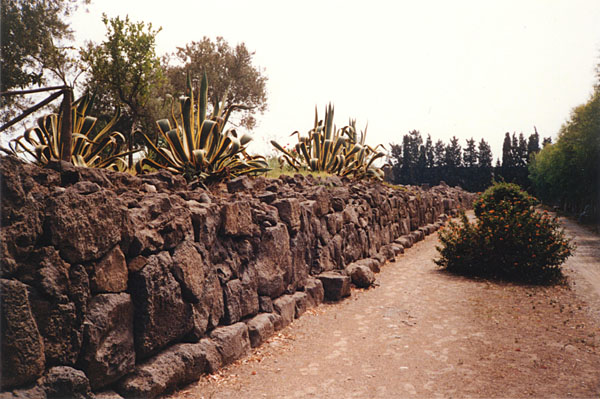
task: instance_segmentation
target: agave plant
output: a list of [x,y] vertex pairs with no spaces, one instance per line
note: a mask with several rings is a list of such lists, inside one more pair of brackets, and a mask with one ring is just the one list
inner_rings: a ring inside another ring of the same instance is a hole
[[324,120],[319,120],[317,108],[315,111],[314,127],[308,132],[307,136],[303,136],[296,130],[291,136],[298,135],[298,142],[294,148],[300,156],[296,156],[275,141],[271,141],[272,145],[281,152],[284,160],[295,170],[306,168],[312,171],[323,171],[329,173],[360,178],[366,177],[383,178],[383,171],[373,165],[374,161],[384,156],[384,152],[376,152],[381,145],[373,148],[365,144],[366,134],[366,129],[359,135],[356,128],[356,121],[351,119],[349,125],[338,130],[333,123],[334,107],[330,104],[326,107]]
[[264,156],[249,156],[245,150],[246,146],[252,139],[249,134],[238,135],[235,129],[223,130],[233,110],[245,107],[237,105],[226,107],[216,106],[211,115],[207,117],[207,102],[208,82],[205,72],[201,84],[198,102],[194,98],[190,79],[188,75],[188,96],[180,97],[178,116],[173,112],[172,118],[174,127],[168,119],[156,121],[163,145],[157,145],[145,134],[138,132],[146,144],[154,153],[152,158],[147,157],[141,160],[136,166],[139,172],[149,169],[165,169],[175,173],[183,174],[188,180],[197,179],[201,181],[220,180],[226,177],[254,173],[263,173],[270,170]]
[[[72,117],[71,162],[78,166],[102,168],[108,168],[116,170],[123,170],[124,164],[122,158],[130,153],[119,151],[125,141],[124,137],[121,133],[111,130],[120,116],[120,109],[100,131],[96,132],[94,128],[98,119],[91,116],[86,116],[86,112],[90,109],[93,103],[94,97],[86,94],[72,103]],[[34,159],[36,163],[43,166],[54,160],[62,160],[61,133],[62,117],[55,113],[51,113],[38,118],[36,126],[28,129],[20,136],[10,142],[10,148],[15,153],[27,153]]]

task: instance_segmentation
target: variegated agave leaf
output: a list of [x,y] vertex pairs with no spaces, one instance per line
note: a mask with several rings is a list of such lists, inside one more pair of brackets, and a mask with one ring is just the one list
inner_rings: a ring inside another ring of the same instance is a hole
[[207,116],[207,103],[208,81],[204,73],[198,96],[199,100],[195,101],[190,79],[188,75],[188,95],[180,97],[177,112],[172,108],[172,121],[165,119],[157,121],[158,132],[164,145],[157,145],[142,133],[138,133],[153,154],[153,158],[145,157],[135,167],[141,173],[147,170],[164,169],[184,175],[188,180],[220,180],[227,177],[256,172],[260,170],[268,169],[266,163],[248,156],[245,151],[252,138],[249,134],[239,134],[233,129],[225,130],[224,128],[233,110],[249,108],[235,104],[224,108],[225,99],[214,109],[212,114]]
[[[121,133],[111,130],[121,115],[119,109],[103,129],[96,131],[95,127],[97,118],[85,115],[91,107],[94,97],[86,94],[74,102],[71,109],[72,115],[71,162],[77,166],[119,169],[123,157],[129,154],[129,152],[120,152],[121,144],[126,140]],[[52,113],[43,116],[37,119],[37,126],[26,130],[24,134],[11,141],[10,146],[14,153],[25,153],[32,157],[37,164],[44,165],[50,162],[62,159],[61,146],[61,129],[62,119],[60,115]]]

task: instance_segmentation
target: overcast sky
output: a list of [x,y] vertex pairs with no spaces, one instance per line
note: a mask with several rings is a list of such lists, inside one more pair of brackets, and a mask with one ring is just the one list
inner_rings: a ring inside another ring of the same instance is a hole
[[367,143],[401,142],[402,135],[414,129],[446,142],[453,136],[458,136],[464,149],[466,138],[485,139],[491,144],[495,158],[500,157],[504,132],[531,134],[535,124],[541,136],[555,136],[574,107],[588,100],[595,80],[595,67],[600,61],[600,0],[438,1],[334,1],[330,0],[274,1],[207,1],[93,0],[87,12],[79,11],[72,22],[79,43],[104,40],[105,28],[101,20],[102,11],[110,17],[129,15],[131,20],[149,22],[162,29],[157,38],[157,52],[160,56],[192,41],[222,36],[232,45],[242,42],[255,53],[254,62],[268,77],[268,111],[258,119],[254,134],[257,145],[276,137],[283,144],[294,141],[287,136],[295,130],[305,132],[312,127],[315,104],[321,114],[329,101],[335,105],[335,123],[344,126],[352,116],[361,128],[368,122]]

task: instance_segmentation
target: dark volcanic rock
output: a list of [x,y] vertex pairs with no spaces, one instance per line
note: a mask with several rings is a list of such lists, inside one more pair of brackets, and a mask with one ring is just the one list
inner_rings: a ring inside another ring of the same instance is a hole
[[107,253],[117,244],[121,242],[122,232],[129,229],[129,223],[125,209],[112,191],[102,190],[83,196],[71,188],[56,196],[49,198],[46,210],[48,231],[52,244],[60,251],[62,257],[71,263],[79,263],[99,259]]
[[28,294],[27,286],[17,281],[0,279],[1,333],[1,352],[2,356],[1,367],[1,385],[3,389],[24,384],[33,381],[43,373],[45,365],[45,359],[43,342],[32,313]]
[[345,297],[350,295],[350,277],[333,272],[326,272],[316,276],[323,284],[325,298],[332,301],[337,301]]
[[210,334],[210,338],[214,341],[221,356],[223,365],[229,364],[236,360],[241,358],[249,353],[251,347],[248,332],[248,326],[244,323],[240,322],[235,324],[214,329]]
[[134,372],[122,380],[118,386],[118,391],[126,397],[153,399],[168,390],[197,380],[207,369],[207,358],[204,345],[196,344],[178,344],[167,349],[138,366]]
[[65,365],[74,366],[78,358],[81,349],[82,341],[82,319],[79,317],[76,305],[72,302],[58,303],[55,301],[48,301],[47,299],[31,290],[30,295],[31,308],[39,330],[44,342],[44,348],[47,365]]
[[295,316],[296,310],[296,302],[292,295],[283,295],[273,301],[273,306],[275,311],[281,316],[282,320],[282,328],[292,323]]
[[192,219],[190,210],[186,207],[186,203],[180,196],[170,196],[164,193],[144,196],[138,203],[139,207],[127,210],[133,224],[133,234],[128,256],[133,257],[142,253],[147,254],[173,248],[186,239],[192,239],[193,235]]
[[275,298],[284,292],[291,276],[291,260],[290,241],[286,226],[282,222],[273,227],[266,228],[259,243],[255,268],[258,279],[258,294]]
[[352,281],[357,287],[362,288],[367,288],[371,286],[375,280],[375,276],[371,269],[367,266],[354,263],[346,267],[346,272],[350,277]]
[[93,389],[97,389],[109,385],[134,369],[135,363],[135,356],[133,332],[133,305],[129,294],[121,293],[119,294],[101,294],[96,296],[91,300],[84,324],[84,347],[82,355],[82,365]]
[[225,203],[222,209],[222,230],[225,235],[238,237],[241,236],[248,236],[252,235],[257,226],[254,225],[252,221],[252,213],[249,204],[246,202],[238,201],[231,203]]
[[308,306],[313,307],[317,306],[323,302],[324,296],[324,291],[322,282],[318,279],[314,278],[309,278],[306,283],[304,289],[308,296]]
[[79,399],[87,399],[93,397],[87,377],[82,371],[66,366],[59,366],[49,369],[47,374],[43,378],[42,385],[46,393],[48,399],[62,399],[66,398]]
[[175,250],[172,258],[173,262],[172,267],[172,271],[174,276],[181,286],[183,296],[188,302],[195,303],[199,303],[204,293],[205,275],[205,268],[207,268],[201,254],[196,248],[196,244],[189,241],[185,241],[178,246]]
[[136,350],[137,356],[141,359],[146,358],[168,344],[184,337],[193,327],[192,311],[191,304],[183,302],[180,286],[170,272],[172,261],[167,251],[159,254],[150,256],[146,265],[143,269],[131,275],[130,280],[130,290],[135,308],[134,331]]
[[274,328],[272,320],[270,314],[265,313],[261,313],[246,322],[248,328],[250,343],[253,348],[259,346],[274,333]]
[[90,276],[90,285],[93,293],[101,292],[116,293],[125,291],[127,289],[128,273],[128,269],[125,257],[119,246],[115,246],[112,250],[105,255],[102,259],[92,265],[92,272]]
[[232,324],[237,322],[247,316],[256,314],[259,309],[259,299],[258,294],[249,281],[242,281],[238,279],[234,279],[227,282],[223,290],[225,303],[225,313],[224,320],[225,324]]

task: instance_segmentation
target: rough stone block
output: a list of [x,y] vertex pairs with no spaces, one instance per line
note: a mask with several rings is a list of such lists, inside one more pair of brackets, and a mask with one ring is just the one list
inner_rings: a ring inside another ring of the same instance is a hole
[[215,329],[210,333],[210,337],[214,342],[221,356],[223,366],[229,364],[236,360],[241,358],[249,353],[251,347],[248,332],[248,326],[244,323],[240,322],[227,326],[219,327]]
[[308,307],[315,307],[322,303],[324,298],[324,291],[322,282],[318,279],[314,278],[309,278],[306,283],[304,289],[308,296]]
[[261,313],[246,322],[248,329],[249,337],[252,348],[259,346],[274,333],[274,328],[273,324],[272,319],[269,314],[265,313]]
[[362,288],[368,288],[372,285],[375,280],[374,274],[370,268],[366,266],[354,263],[346,267],[346,272],[350,277],[352,281],[357,287]]
[[296,319],[300,317],[307,310],[308,306],[308,300],[309,302],[308,295],[304,292],[297,292],[292,295],[292,296],[295,302],[295,312],[294,316]]
[[134,369],[135,365],[135,356],[133,332],[133,306],[130,295],[125,293],[118,294],[101,294],[92,298],[84,323],[84,345],[81,363],[93,389],[97,389],[109,385]]
[[115,246],[112,250],[107,253],[101,260],[93,264],[90,276],[90,287],[93,293],[116,293],[125,291],[127,289],[128,273],[128,269],[125,257],[119,246]]
[[47,373],[43,378],[42,385],[48,398],[60,398],[87,399],[93,396],[88,379],[83,371],[66,366],[58,366],[49,369]]
[[153,255],[148,258],[148,262],[144,268],[138,272],[131,275],[130,282],[130,288],[135,310],[134,325],[134,332],[137,357],[141,359],[145,358],[155,353],[161,348],[184,337],[193,327],[192,309],[190,304],[183,301],[180,286],[170,272],[171,266],[171,258],[168,252],[162,252],[157,255]]
[[250,236],[256,227],[253,223],[252,218],[252,213],[249,205],[246,202],[239,201],[231,203],[224,203],[222,210],[222,230],[225,235],[238,237],[243,236]]
[[136,370],[121,381],[118,386],[118,391],[126,397],[145,398],[154,398],[168,390],[194,381],[207,371],[207,365],[206,354],[204,346],[199,344],[178,344],[167,349],[137,366]]
[[298,200],[294,198],[287,198],[283,199],[278,199],[271,204],[276,207],[278,210],[281,220],[287,224],[291,231],[296,232],[299,230],[301,223],[300,217],[301,213],[301,209],[300,204]]
[[294,298],[290,295],[283,295],[273,301],[273,306],[275,311],[282,317],[283,327],[287,326],[293,321],[295,314],[295,302]]
[[343,275],[333,272],[324,272],[316,277],[322,282],[324,290],[325,298],[331,301],[337,301],[345,297],[350,295],[350,282],[351,280],[349,276]]
[[17,281],[0,279],[0,302],[2,322],[1,337],[1,352],[2,356],[1,385],[3,389],[24,384],[33,381],[43,373],[45,366],[45,357],[42,337],[39,332],[31,310],[28,293],[26,285]]

